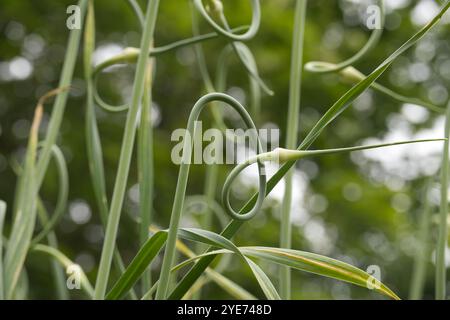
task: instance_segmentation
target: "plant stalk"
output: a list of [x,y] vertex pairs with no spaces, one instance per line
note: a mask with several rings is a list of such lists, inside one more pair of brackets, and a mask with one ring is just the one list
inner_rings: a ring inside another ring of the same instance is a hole
[[104,299],[111,266],[111,262],[115,246],[124,196],[126,188],[136,131],[135,129],[140,103],[143,93],[146,72],[148,61],[148,54],[152,42],[157,16],[159,0],[149,0],[148,3],[144,27],[141,42],[141,51],[139,55],[133,87],[131,104],[126,121],[117,174],[112,199],[105,236],[95,289],[94,299]]
[[[301,92],[304,34],[306,15],[307,0],[296,0],[294,29],[293,34],[293,45],[291,57],[290,83],[286,145],[287,149],[295,149],[297,146]],[[281,248],[291,248],[291,235],[292,231],[291,224],[291,213],[293,173],[294,167],[285,175],[285,191],[282,203],[281,217],[280,244]],[[281,266],[279,273],[280,280],[279,287],[280,296],[284,299],[290,299],[291,293],[291,272],[289,266]]]
[[[448,196],[448,178],[449,156],[449,141],[446,139],[443,150],[441,174],[441,194],[439,220],[439,230],[438,241],[436,251],[436,271],[435,298],[438,300],[442,300],[446,299],[446,258],[447,236]],[[447,106],[445,128],[445,137],[448,139],[450,135],[450,101]]]

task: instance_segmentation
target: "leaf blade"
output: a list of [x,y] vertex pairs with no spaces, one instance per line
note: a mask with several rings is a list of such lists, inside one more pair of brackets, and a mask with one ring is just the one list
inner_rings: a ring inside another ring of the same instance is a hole
[[349,264],[324,256],[312,253],[296,250],[265,247],[240,247],[241,251],[247,256],[259,258],[279,264],[289,266],[307,272],[312,273],[350,283],[364,287],[368,287],[368,283],[372,281],[376,281],[375,290],[384,295],[396,300],[400,299],[394,292],[381,282],[379,282],[367,273]]
[[139,279],[142,274],[150,263],[157,255],[162,248],[167,238],[167,232],[161,231],[155,234],[150,238],[146,242],[141,248],[135,257],[125,271],[117,281],[106,297],[107,300],[113,300],[121,298]]

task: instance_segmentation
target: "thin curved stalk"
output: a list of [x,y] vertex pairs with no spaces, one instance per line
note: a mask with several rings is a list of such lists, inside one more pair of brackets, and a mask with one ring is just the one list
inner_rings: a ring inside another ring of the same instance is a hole
[[[211,93],[200,98],[194,106],[190,114],[187,125],[187,131],[190,137],[184,137],[183,148],[183,154],[179,172],[178,178],[170,221],[168,239],[166,245],[156,297],[157,300],[166,299],[169,285],[170,271],[174,263],[175,248],[177,237],[184,201],[188,178],[191,159],[191,151],[193,142],[191,137],[195,137],[194,129],[195,123],[204,107],[212,101],[220,101],[228,104],[239,113],[248,128],[257,130],[250,116],[242,105],[235,99],[227,95],[219,93]],[[262,195],[254,208],[240,216],[245,219],[250,218],[258,211],[262,204],[262,200],[264,197],[266,186],[266,182],[265,175],[261,174],[265,172],[263,164],[258,163],[258,167],[260,175],[260,194]],[[260,143],[258,143],[258,154],[262,149]],[[258,142],[259,138],[255,137]]]
[[[198,11],[208,23],[216,32],[229,39],[233,41],[246,41],[251,39],[255,36],[258,31],[260,25],[261,17],[261,13],[259,0],[251,0],[252,4],[252,18],[250,28],[243,34],[236,34],[232,32],[227,28],[223,28],[214,21],[210,16],[203,5],[202,0],[194,0],[193,2],[195,6]],[[209,1],[210,6],[209,8],[211,13],[217,17],[223,14],[223,7],[221,1],[213,0],[215,1]]]
[[[258,75],[258,72],[255,59],[249,48],[244,43],[240,42],[232,46],[228,46],[224,48],[218,58],[217,65],[216,85],[217,91],[222,92],[226,89],[227,78],[228,74],[228,60],[230,53],[237,50],[242,57],[246,60],[248,65],[252,72]],[[250,93],[250,98],[249,109],[256,124],[259,123],[261,103],[261,90],[257,80],[250,74],[248,74]],[[233,136],[232,141],[238,138]]]
[[[69,185],[68,178],[68,174],[64,157],[60,149],[55,144],[52,149],[52,154],[55,161],[58,172],[59,188],[58,198],[55,210],[51,219],[49,219],[49,215],[39,196],[37,198],[37,215],[43,228],[31,241],[30,246],[31,247],[46,237],[49,245],[55,248],[59,247],[55,232],[53,230],[55,226],[64,213],[67,206],[67,197]],[[60,266],[56,262],[52,261],[51,265],[54,276],[56,289],[59,299],[63,300],[67,300],[69,296],[67,290],[64,273]],[[23,169],[18,162],[14,161],[12,164],[13,170],[19,178],[23,175]]]
[[[36,244],[31,250],[35,252],[39,252],[47,254],[54,258],[59,263],[66,268],[67,268],[76,264],[66,257],[63,253],[56,249],[52,247],[40,244]],[[94,290],[87,277],[79,266],[80,283],[82,288],[89,297],[93,297],[94,293]]]
[[141,26],[142,28],[144,24],[144,16],[141,8],[139,4],[136,0],[127,0],[127,2],[130,7],[133,11],[138,19]]
[[[6,294],[5,295],[7,299],[11,299],[14,295],[15,289],[24,265],[31,241],[36,220],[36,200],[39,190],[38,184],[36,180],[38,175],[36,163],[38,143],[38,133],[44,110],[44,103],[51,97],[57,95],[68,88],[59,88],[50,91],[39,99],[35,112],[29,135],[26,155],[24,169],[21,175],[21,179],[18,198],[22,201],[18,202],[17,211],[13,218],[13,223],[9,239],[5,256],[5,264],[4,277]],[[51,146],[50,151],[54,148]]]
[[[238,48],[237,45],[240,42],[249,40],[255,36],[259,28],[261,15],[260,10],[260,5],[259,0],[251,0],[252,4],[252,21],[249,29],[244,34],[238,35],[232,32],[232,30],[228,23],[223,11],[223,5],[221,0],[209,0],[208,10],[214,18],[210,16],[203,5],[202,0],[194,0],[194,4],[197,10],[214,30],[230,41],[233,48],[237,56],[245,68],[248,74],[254,78],[265,92],[270,96],[274,94],[259,76],[257,72],[254,72],[253,67],[249,65],[249,64],[245,57]],[[219,20],[223,27],[216,23],[214,19]]]
[[35,199],[37,195],[37,190],[35,181],[36,173],[36,168],[35,164],[38,136],[38,130],[42,117],[43,109],[41,104],[36,109],[29,137],[23,174],[24,188],[20,191],[24,192],[21,199],[28,199],[19,205],[17,214],[15,215],[9,240],[7,244],[7,248],[5,256],[5,268],[4,272],[5,290],[5,295],[8,300],[13,297],[16,286],[23,268],[32,234],[35,225],[36,207],[36,203]]
[[[35,188],[37,193],[43,181],[51,156],[51,147],[55,144],[62,120],[68,95],[66,91],[61,90],[58,95],[54,103],[43,150],[40,155],[36,168]],[[81,29],[72,29],[70,34],[59,85],[60,88],[66,88],[71,84],[75,64],[80,41],[81,33]],[[31,188],[30,181],[25,181],[26,179],[19,178],[19,183],[17,189],[18,193],[14,202],[14,208],[13,219],[15,220],[20,210],[20,206],[25,202],[29,203],[31,215],[35,214],[35,207],[31,204],[35,201],[24,201],[24,191],[27,187]],[[78,3],[80,15],[80,19],[83,20],[87,5],[87,0],[80,0]],[[17,280],[12,279],[11,283],[5,276],[5,283],[9,283],[14,287]],[[13,268],[16,275],[20,272],[20,267],[14,266]],[[18,275],[13,278],[18,279]],[[5,261],[6,264],[6,256]]]
[[[449,159],[449,141],[447,140],[444,145],[443,149],[441,173],[441,197],[440,202],[439,225],[438,229],[439,229],[437,246],[436,251],[436,261],[435,296],[437,300],[446,300],[446,259],[447,237],[447,233],[448,225],[447,227],[448,207],[448,189]],[[445,136],[448,140],[450,136],[450,103],[448,103],[446,114],[445,131]],[[450,2],[446,5],[449,6]]]
[[262,153],[250,158],[234,167],[234,168],[228,176],[223,187],[222,198],[222,202],[226,210],[225,212],[230,215],[231,218],[236,219],[235,213],[230,208],[230,193],[232,184],[237,177],[244,169],[253,164],[261,162],[275,162],[282,163],[286,162],[297,161],[305,157],[320,155],[332,154],[349,152],[372,149],[392,146],[415,143],[427,142],[448,141],[445,139],[426,139],[424,140],[413,140],[371,145],[342,148],[319,150],[301,150],[278,148],[270,152]]
[[[153,48],[150,50],[149,57],[156,57],[171,51],[174,51],[180,48],[201,43],[201,42],[219,37],[218,33],[212,32],[211,33],[201,34],[203,35],[198,34],[195,36],[190,38],[184,39],[158,47]],[[139,48],[130,47],[123,49],[123,52],[104,61],[95,66],[93,73],[95,75],[107,68],[118,64],[135,62],[137,60],[140,50]],[[241,26],[231,30],[235,31],[245,30],[249,27]]]
[[38,243],[51,232],[62,217],[67,207],[68,196],[69,188],[69,184],[68,171],[65,159],[63,154],[59,147],[58,148],[55,144],[52,148],[52,154],[54,159],[56,163],[56,167],[58,172],[58,183],[59,189],[58,197],[54,212],[51,218],[43,224],[43,228],[32,240],[30,246]]
[[[287,120],[287,125],[286,148],[291,149],[296,147],[298,143],[298,134],[301,92],[303,53],[307,0],[296,1],[295,16],[293,36],[293,45],[291,57],[291,63],[289,89],[289,102]],[[282,202],[280,234],[280,247],[290,249],[292,236],[291,217],[292,190],[293,176],[293,168],[285,175],[285,190]],[[289,267],[281,266],[279,272],[279,289],[281,297],[286,300],[290,299],[291,293],[291,273]]]
[[145,78],[146,67],[148,62],[147,53],[149,52],[156,23],[159,0],[149,0],[148,3],[141,43],[141,51],[138,59],[132,94],[132,102],[127,116],[118,168],[106,230],[95,290],[94,299],[103,299],[105,296],[116,239],[127,181],[130,165],[136,132],[135,127],[139,109],[139,105],[142,97]]

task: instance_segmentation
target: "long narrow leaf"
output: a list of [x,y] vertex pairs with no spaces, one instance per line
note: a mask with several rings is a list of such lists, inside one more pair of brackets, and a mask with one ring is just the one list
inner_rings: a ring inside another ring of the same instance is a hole
[[268,299],[273,300],[279,300],[280,298],[277,291],[269,278],[260,267],[251,260],[244,256],[238,248],[231,241],[216,233],[209,231],[200,229],[188,228],[183,228],[179,230],[179,236],[184,239],[204,243],[223,249],[231,251],[243,260],[250,268],[262,290]]
[[382,294],[394,299],[400,299],[397,295],[385,285],[367,273],[355,267],[341,261],[316,254],[297,250],[265,247],[241,247],[240,250],[247,256],[259,258],[282,265],[289,266],[304,271],[332,278],[364,287],[369,287],[373,286],[375,290]]
[[155,234],[150,238],[147,241],[142,247],[132,261],[107,295],[105,299],[110,300],[119,299],[131,289],[133,285],[137,282],[142,274],[159,252],[163,246],[167,238],[167,232],[161,231]]

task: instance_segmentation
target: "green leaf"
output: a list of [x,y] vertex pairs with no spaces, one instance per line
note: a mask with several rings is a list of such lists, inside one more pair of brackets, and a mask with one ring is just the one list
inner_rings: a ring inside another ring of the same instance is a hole
[[249,266],[266,297],[271,300],[279,300],[280,298],[274,286],[269,278],[260,267],[251,260],[244,256],[240,250],[231,241],[216,233],[210,231],[192,228],[181,228],[178,233],[179,237],[188,240],[204,243],[223,249],[231,251],[238,256]]
[[265,247],[240,247],[240,250],[247,256],[258,258],[311,273],[317,274],[323,276],[332,278],[360,286],[369,288],[371,284],[375,290],[380,293],[393,299],[399,300],[400,298],[391,290],[385,285],[377,280],[372,276],[365,272],[353,266],[335,259],[312,253],[296,250]]
[[58,89],[52,91],[41,97],[36,107],[32,124],[29,135],[25,161],[24,171],[21,175],[22,182],[18,191],[17,197],[23,200],[18,203],[17,211],[14,215],[13,224],[5,256],[5,268],[4,272],[5,290],[5,295],[8,300],[13,297],[15,288],[24,264],[30,243],[35,224],[36,216],[36,199],[38,191],[36,184],[36,157],[38,142],[38,132],[43,114],[43,104],[46,99],[60,91]]
[[199,242],[220,248],[229,250],[236,254],[242,258],[245,259],[245,258],[240,251],[231,241],[220,235],[216,233],[209,231],[201,229],[193,228],[181,228],[178,233],[181,238],[192,241]]
[[270,300],[281,300],[281,299],[277,291],[268,277],[260,267],[254,262],[250,259],[246,257],[246,260],[257,280],[266,297]]
[[115,284],[106,297],[107,300],[112,300],[119,299],[131,289],[133,285],[137,282],[142,274],[157,255],[163,246],[167,238],[167,232],[161,231],[155,234],[150,238],[147,241],[141,248],[135,257]]
[[[205,271],[207,277],[214,282],[231,296],[239,300],[256,300],[257,298],[240,286],[228,278],[224,276],[216,270],[208,267]],[[193,258],[196,256],[181,240],[177,240],[177,244],[176,247],[178,251],[189,258]],[[142,299],[144,300],[151,296],[156,288],[154,285],[153,290],[148,290]],[[154,232],[161,231],[152,226],[150,231]],[[208,283],[205,280],[204,283]],[[200,284],[199,288],[202,286]],[[174,271],[174,269],[171,270]]]
[[258,299],[246,290],[228,278],[224,276],[220,273],[210,268],[209,267],[206,271],[207,276],[212,280],[225,291],[233,297],[239,300],[255,300]]

